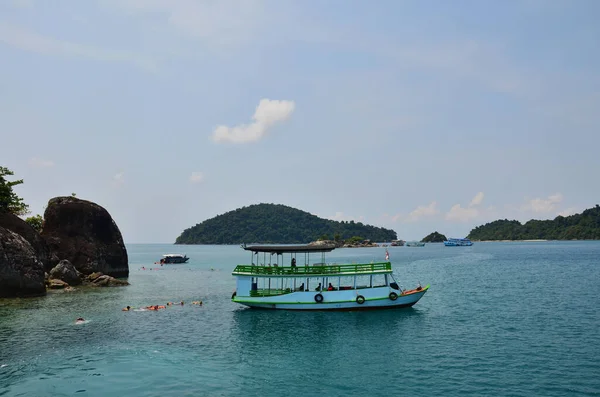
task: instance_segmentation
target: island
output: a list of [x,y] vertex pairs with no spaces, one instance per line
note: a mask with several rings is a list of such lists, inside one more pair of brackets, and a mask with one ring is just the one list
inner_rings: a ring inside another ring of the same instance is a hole
[[600,205],[594,207],[586,210],[581,213],[568,216],[558,216],[552,220],[530,220],[524,224],[516,220],[498,220],[476,227],[469,233],[468,238],[474,241],[522,240],[600,240]]
[[422,239],[421,242],[430,243],[436,243],[443,242],[447,240],[446,236],[435,231]]
[[175,244],[240,244],[244,243],[299,244],[307,243],[318,240],[333,240],[337,242],[367,240],[380,242],[398,239],[394,230],[364,224],[360,222],[350,221],[337,221],[324,219],[304,211],[280,204],[261,203],[239,208],[211,218],[185,230],[176,239]]

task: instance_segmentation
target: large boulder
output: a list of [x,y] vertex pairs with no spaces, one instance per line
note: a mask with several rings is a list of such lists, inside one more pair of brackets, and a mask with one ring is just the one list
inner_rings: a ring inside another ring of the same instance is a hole
[[48,248],[45,241],[37,231],[26,222],[14,214],[8,212],[0,211],[0,226],[20,235],[28,241],[36,253],[37,257],[43,264],[46,271],[48,271],[52,268],[50,265],[50,258]]
[[82,281],[75,267],[67,260],[62,260],[50,271],[49,278],[52,279],[56,279],[61,280],[72,286],[81,284]]
[[128,277],[129,273],[127,252],[120,231],[110,215],[104,208],[92,202],[72,197],[57,197],[50,200],[44,214],[44,226],[41,234],[46,242],[50,252],[50,259],[53,266],[63,259],[70,261],[78,271],[84,274],[99,272],[115,277]]
[[0,226],[0,298],[5,297],[16,297],[41,296],[46,294],[46,290],[44,280],[44,267],[42,262],[38,259],[35,251],[29,242],[22,236],[6,228]]

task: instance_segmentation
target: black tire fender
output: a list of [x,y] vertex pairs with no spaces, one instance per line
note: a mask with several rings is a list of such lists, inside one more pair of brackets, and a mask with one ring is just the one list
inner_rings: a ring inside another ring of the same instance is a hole
[[322,303],[323,301],[323,295],[319,293],[314,296],[314,299],[317,304],[318,303]]
[[398,298],[398,294],[394,292],[390,292],[389,297],[390,300],[394,301]]
[[356,303],[361,304],[362,304],[366,301],[365,300],[364,296],[360,295],[358,295],[356,299]]

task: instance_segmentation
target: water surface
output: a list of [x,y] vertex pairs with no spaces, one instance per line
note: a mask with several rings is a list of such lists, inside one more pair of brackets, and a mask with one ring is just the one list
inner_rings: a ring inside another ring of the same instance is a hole
[[[432,285],[429,291],[413,309],[341,313],[266,311],[246,309],[229,301],[236,284],[231,272],[236,264],[249,262],[250,255],[236,246],[127,245],[131,271],[129,287],[53,292],[44,298],[0,300],[0,396],[186,396],[357,395],[384,396],[396,394],[530,396],[600,395],[600,242],[532,242],[528,243],[478,243],[471,247],[445,247],[440,244],[429,244],[424,247],[387,247],[396,277],[404,287],[414,287],[419,282]],[[335,249],[327,258],[337,262],[383,261],[386,248]],[[153,265],[162,254],[180,251],[192,258],[187,265]],[[121,311],[127,305],[136,307],[182,301],[186,304],[155,312]],[[74,325],[76,317],[85,317],[86,324]],[[189,304],[196,299],[204,302],[202,307]]]

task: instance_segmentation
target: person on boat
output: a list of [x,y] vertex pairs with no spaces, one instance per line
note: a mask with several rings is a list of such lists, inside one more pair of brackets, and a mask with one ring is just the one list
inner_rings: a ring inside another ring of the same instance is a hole
[[333,291],[334,289],[333,285],[330,283],[329,284],[327,290],[329,291]]
[[291,267],[296,267],[296,259],[294,258],[292,258],[291,263]]
[[123,307],[122,311],[130,311],[131,307],[129,306],[128,306],[124,308]]
[[303,283],[299,286],[298,291],[304,291],[305,289],[304,283]]
[[317,287],[316,286],[315,291],[321,291],[321,287],[322,289],[321,284],[320,282]]

